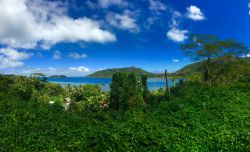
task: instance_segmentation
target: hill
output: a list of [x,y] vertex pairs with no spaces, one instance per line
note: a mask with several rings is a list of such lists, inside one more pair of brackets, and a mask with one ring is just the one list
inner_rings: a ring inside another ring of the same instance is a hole
[[[220,59],[220,60],[222,63],[220,68],[227,72],[228,73],[243,73],[250,72],[250,58],[248,57],[244,57],[240,58],[232,58],[230,64],[228,63],[227,62],[225,58]],[[203,67],[202,62],[197,62],[186,66],[174,73],[174,74],[179,75],[190,75],[196,72],[197,73],[203,73]],[[216,69],[216,60],[212,60],[211,67],[210,67],[212,71],[215,69]]]
[[68,76],[63,75],[53,75],[48,78],[64,78]]
[[136,76],[148,75],[150,77],[157,77],[161,75],[159,74],[157,74],[146,71],[140,68],[134,67],[128,67],[124,68],[117,68],[107,69],[99,71],[96,72],[87,76],[88,77],[93,77],[108,78],[112,77],[113,74],[117,72],[120,72],[128,74],[129,73],[135,73]]

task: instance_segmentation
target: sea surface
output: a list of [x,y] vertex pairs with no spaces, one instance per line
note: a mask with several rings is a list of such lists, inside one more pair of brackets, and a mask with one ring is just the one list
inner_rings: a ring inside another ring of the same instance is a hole
[[[67,77],[65,78],[48,78],[48,81],[54,83],[58,83],[62,85],[63,86],[65,86],[69,84],[72,85],[79,85],[92,84],[96,84],[100,85],[101,88],[105,91],[109,91],[109,86],[111,82],[112,79],[110,78],[95,78],[77,77]],[[164,78],[149,78],[148,80],[148,84],[149,90],[156,90],[160,88],[165,88],[166,83]],[[170,86],[173,86],[173,84],[172,80],[169,80]]]

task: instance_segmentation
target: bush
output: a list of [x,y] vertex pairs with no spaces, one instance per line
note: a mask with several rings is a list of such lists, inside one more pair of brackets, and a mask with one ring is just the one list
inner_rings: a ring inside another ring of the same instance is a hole
[[[134,102],[137,94],[142,100],[142,87],[137,82],[133,74],[127,77],[126,83],[119,82],[119,84],[126,84],[131,87],[120,88],[125,94],[124,96],[133,101],[132,105],[136,105],[135,109],[128,100],[124,100],[128,106],[128,110],[121,109],[117,110],[99,108],[100,102],[108,99],[110,95],[101,91],[100,87],[90,85],[75,87],[70,86],[65,88],[65,95],[58,93],[61,89],[52,84],[45,84],[46,86],[40,90],[33,86],[30,80],[13,77],[10,85],[10,90],[14,90],[17,86],[22,87],[23,92],[28,92],[25,88],[31,84],[33,90],[32,97],[39,99],[28,102],[16,95],[13,91],[5,93],[0,101],[0,146],[0,151],[249,151],[250,149],[250,124],[248,121],[250,113],[250,83],[242,82],[218,83],[211,85],[200,82],[184,82],[176,87],[171,97],[166,96],[165,89],[159,89],[150,93],[150,101],[159,103],[141,108],[137,108],[140,103]],[[58,103],[50,104],[39,100],[62,100],[67,95],[71,95],[72,103],[67,112],[62,105]],[[73,101],[77,98],[82,98],[77,102]],[[52,88],[59,91],[53,92]],[[121,99],[119,93],[117,99]],[[133,91],[138,91],[141,93],[131,92]],[[21,83],[20,79],[26,83]]]
[[110,85],[110,89],[111,93],[110,98],[110,102],[111,108],[118,109],[122,109],[124,110],[133,108],[144,105],[143,104],[143,100],[142,91],[136,79],[135,74],[131,73],[132,74],[127,75],[123,73],[116,73],[113,75],[112,82]]
[[[99,85],[82,85],[78,86],[67,86],[66,89],[66,93],[72,100],[74,105],[72,105],[73,107],[71,108],[75,109],[79,109],[75,111],[80,111],[84,109],[89,109],[100,108],[103,104],[107,104],[108,102],[108,94],[102,91]],[[76,108],[73,108],[74,107]]]
[[150,93],[148,87],[147,80],[147,78],[148,80],[147,75],[143,75],[141,78],[141,84],[143,92],[143,97],[144,101],[148,103],[149,101],[149,95]]
[[2,97],[2,96],[10,91],[10,85],[14,83],[14,82],[13,78],[6,76],[4,76],[0,74],[0,97]]

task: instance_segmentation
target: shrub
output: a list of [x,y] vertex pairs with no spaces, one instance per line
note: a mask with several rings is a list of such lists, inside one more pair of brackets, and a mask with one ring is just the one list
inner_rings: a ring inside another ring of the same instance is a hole
[[5,94],[10,90],[10,85],[14,83],[14,82],[13,78],[6,76],[4,76],[0,74],[0,97],[1,97]]
[[135,74],[131,73],[132,74],[127,75],[123,73],[116,73],[113,75],[112,82],[110,85],[110,89],[111,93],[110,98],[110,104],[112,108],[117,109],[124,109],[134,108],[138,106],[141,106],[143,103],[142,91],[138,84],[136,79]]
[[[67,86],[66,89],[66,93],[72,100],[74,105],[71,106],[73,106],[72,108],[77,110],[75,111],[80,111],[84,109],[89,109],[100,108],[103,104],[108,103],[108,94],[102,91],[99,85],[82,85],[78,86]],[[73,108],[74,106],[75,108]]]
[[54,96],[63,95],[65,94],[65,90],[62,88],[60,84],[50,83],[46,83],[44,87],[44,93],[48,94],[50,96]]
[[141,78],[141,84],[143,92],[143,97],[144,101],[148,103],[149,101],[149,95],[150,93],[148,89],[147,78],[148,80],[147,75],[143,75]]

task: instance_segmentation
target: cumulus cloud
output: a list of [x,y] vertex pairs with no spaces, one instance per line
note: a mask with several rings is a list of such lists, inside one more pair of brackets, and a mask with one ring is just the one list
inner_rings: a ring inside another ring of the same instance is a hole
[[[248,4],[248,8],[250,9],[250,1]],[[250,12],[249,10],[249,14],[250,16]]]
[[57,50],[57,51],[54,52],[53,59],[54,59],[58,60],[61,59],[61,52]]
[[182,21],[182,14],[180,12],[176,11],[175,11],[172,16],[170,23],[169,22],[170,29],[166,34],[168,38],[169,39],[175,42],[182,42],[187,39],[187,36],[188,30],[181,30],[179,27],[179,26]]
[[167,37],[171,40],[175,41],[176,42],[181,42],[187,39],[186,33],[187,35],[188,31],[186,30],[181,30],[176,28],[172,28],[171,30],[167,32]]
[[205,18],[204,14],[203,13],[200,8],[196,7],[198,6],[191,5],[191,6],[187,8],[188,13],[187,11],[187,17],[190,19],[198,21],[199,20],[204,20]]
[[48,49],[52,45],[61,42],[77,42],[79,41],[104,43],[109,42],[116,41],[116,36],[110,32],[102,29],[99,22],[85,17],[74,19],[67,16],[67,9],[62,3],[58,1],[26,0],[0,0],[0,6],[1,10],[0,19],[0,43],[9,46],[13,48],[33,48],[39,45],[40,46]]
[[162,11],[167,9],[167,6],[161,2],[157,0],[149,0],[149,9],[152,11]]
[[20,52],[16,50],[9,48],[4,48],[0,49],[0,69],[9,68],[13,68],[23,66],[24,63],[22,61],[29,58],[29,57],[33,55],[32,54],[24,53],[25,52]]
[[241,57],[250,57],[250,53],[246,54]]
[[139,30],[138,26],[137,26],[135,17],[136,15],[134,13],[127,10],[122,14],[113,13],[111,12],[106,15],[106,19],[111,25],[120,29],[127,30],[131,31],[136,32]]
[[103,8],[107,8],[113,5],[120,6],[126,6],[127,4],[126,0],[98,0],[98,2],[99,6]]
[[81,66],[79,67],[71,67],[68,69],[72,71],[83,72],[90,72],[90,69],[89,69],[85,67]]
[[84,53],[82,54],[74,52],[70,52],[72,53],[69,53],[69,57],[75,59],[80,59],[87,58],[87,55]]

